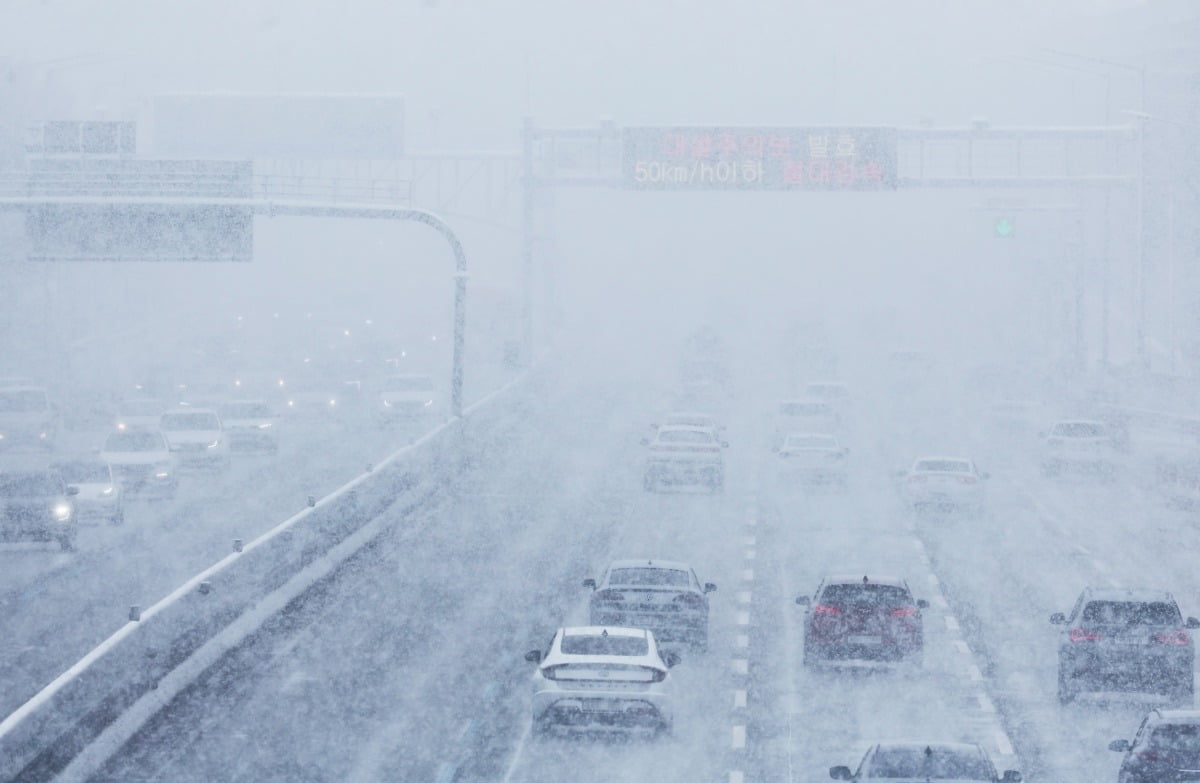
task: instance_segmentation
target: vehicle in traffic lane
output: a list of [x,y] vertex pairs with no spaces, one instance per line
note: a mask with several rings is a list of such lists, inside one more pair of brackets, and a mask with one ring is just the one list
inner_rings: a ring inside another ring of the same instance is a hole
[[52,403],[45,387],[24,384],[0,387],[0,448],[37,446],[52,450],[57,439],[60,428],[60,420],[57,407]]
[[684,642],[698,649],[706,649],[709,636],[709,605],[708,594],[716,590],[716,584],[700,582],[695,572],[688,564],[678,561],[650,559],[625,559],[612,562],[599,579],[587,579],[582,583],[593,590],[589,600],[590,624],[596,626],[618,626],[649,629],[659,643]]
[[155,430],[116,430],[107,436],[100,450],[99,457],[110,465],[126,496],[168,499],[175,496],[178,486],[173,455],[162,432]]
[[440,413],[436,388],[432,377],[427,374],[393,374],[384,379],[379,392],[380,412],[384,420],[424,418],[431,417]]
[[725,469],[722,451],[728,444],[720,440],[715,432],[709,428],[677,426],[659,428],[653,439],[646,439],[641,442],[649,448],[642,482],[646,491],[657,491],[664,486],[676,487],[695,486],[704,487],[715,493],[722,492],[724,488]]
[[660,650],[653,634],[649,630],[609,626],[581,626],[559,628],[545,649],[528,651],[525,660],[538,664],[532,683],[532,722],[534,735],[544,736],[558,729],[647,730],[660,734],[672,731],[674,714],[670,669],[679,662],[679,654],[669,650]]
[[1048,432],[1044,433],[1041,463],[1043,475],[1053,477],[1065,472],[1071,472],[1109,477],[1114,475],[1118,453],[1116,445],[1107,425],[1101,421],[1091,420],[1064,420],[1055,423]]
[[1154,709],[1143,719],[1132,740],[1115,740],[1108,745],[1110,750],[1124,753],[1119,774],[1120,783],[1139,783],[1143,781],[1168,781],[1172,783],[1200,780],[1200,710],[1191,709],[1181,710]]
[[909,470],[902,473],[901,491],[908,505],[916,511],[936,510],[940,511],[961,510],[977,513],[984,508],[986,498],[984,484],[990,475],[980,471],[971,459],[960,457],[923,457],[916,459]]
[[229,444],[229,451],[241,451],[262,452],[273,454],[279,450],[278,425],[279,416],[262,400],[234,400],[226,403],[219,407],[218,414]]
[[1055,613],[1050,618],[1052,624],[1061,626],[1058,642],[1058,700],[1065,705],[1086,692],[1146,692],[1164,695],[1177,704],[1191,706],[1194,692],[1194,647],[1190,631],[1200,627],[1200,620],[1194,617],[1184,620],[1174,597],[1167,591],[1088,587],[1084,589],[1069,614]]
[[985,781],[989,783],[1021,783],[1022,777],[1018,770],[1006,770],[1000,775],[988,754],[979,744],[955,742],[909,742],[879,742],[868,749],[854,772],[847,766],[835,766],[829,769],[829,776],[835,780],[858,781],[876,780],[921,781]]
[[229,446],[220,418],[215,410],[207,408],[179,407],[163,414],[160,418],[160,429],[179,467],[212,468],[226,468],[230,463]]
[[772,448],[781,448],[788,434],[797,433],[815,433],[836,434],[840,428],[841,420],[834,407],[828,402],[820,400],[794,399],[779,402],[775,415]]
[[793,433],[787,435],[782,445],[776,452],[779,459],[778,472],[781,479],[786,482],[797,482],[805,484],[833,484],[844,487],[848,479],[848,461],[849,449],[842,447],[834,435],[815,433]]
[[73,550],[78,530],[74,499],[79,489],[68,486],[59,473],[49,468],[0,469],[0,541],[11,542],[19,541],[58,542],[63,551]]
[[923,625],[922,610],[928,607],[927,601],[915,599],[906,582],[899,577],[834,575],[823,580],[812,597],[801,595],[796,598],[796,603],[805,607],[803,663],[809,665],[818,663],[856,660],[893,662],[909,659],[919,662],[923,652]]
[[124,400],[119,404],[115,422],[115,429],[157,429],[162,414],[170,407],[161,400],[152,398],[132,398]]
[[102,520],[114,525],[124,523],[124,493],[114,477],[111,466],[103,460],[79,458],[54,462],[51,467],[61,475],[68,487],[74,487],[77,491],[74,502],[79,522]]

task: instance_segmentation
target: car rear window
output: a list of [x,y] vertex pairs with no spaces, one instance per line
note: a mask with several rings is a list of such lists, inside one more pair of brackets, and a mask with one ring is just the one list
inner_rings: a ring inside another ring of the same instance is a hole
[[923,779],[994,780],[992,766],[980,755],[953,751],[913,748],[883,748],[876,753],[871,762],[869,774],[873,778],[910,778]]
[[1082,622],[1106,625],[1178,625],[1181,621],[1180,612],[1175,604],[1163,602],[1116,601],[1091,601],[1085,607],[1082,613]]
[[705,431],[695,430],[667,430],[659,432],[658,440],[662,442],[706,444],[713,442],[713,437],[711,433]]
[[160,427],[164,430],[179,431],[216,430],[220,428],[217,417],[210,413],[174,413],[162,415]]
[[919,460],[915,466],[915,470],[919,472],[949,472],[964,473],[971,472],[970,463],[958,460]]
[[1194,724],[1169,724],[1160,726],[1154,729],[1147,743],[1147,747],[1155,750],[1178,751],[1200,752],[1200,725]]
[[676,569],[644,567],[640,568],[614,568],[608,580],[610,585],[649,586],[670,586],[685,587],[689,585],[688,573],[684,570]]
[[835,584],[827,585],[822,592],[819,600],[821,604],[838,605],[864,605],[878,607],[906,606],[912,603],[909,593],[905,588],[892,585],[870,584]]
[[837,447],[837,439],[831,436],[811,435],[804,436],[789,436],[786,441],[785,446],[791,448],[820,448],[824,449]]
[[649,653],[649,644],[645,637],[635,636],[592,634],[569,634],[562,637],[561,650],[564,654],[581,655],[643,656]]

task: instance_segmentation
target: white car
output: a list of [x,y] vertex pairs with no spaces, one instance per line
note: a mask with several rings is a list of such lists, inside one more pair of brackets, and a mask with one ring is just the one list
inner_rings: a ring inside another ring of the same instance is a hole
[[428,417],[439,413],[438,396],[433,379],[429,375],[413,374],[401,374],[387,377],[383,382],[379,396],[381,412],[385,419]]
[[972,460],[959,457],[924,457],[916,460],[904,476],[902,489],[908,504],[915,510],[935,509],[940,510],[959,509],[981,511],[985,502],[984,483],[989,475],[979,471]]
[[682,411],[673,411],[665,415],[660,423],[653,425],[655,429],[666,426],[685,426],[707,428],[719,433],[725,428],[712,416],[706,413]]
[[709,635],[709,594],[717,589],[714,583],[702,583],[689,565],[678,561],[650,559],[615,560],[598,579],[587,579],[582,583],[593,590],[589,602],[590,623],[599,626],[613,625],[649,629],[660,643],[683,642],[702,650],[707,648]]
[[150,398],[135,398],[125,400],[119,405],[115,425],[116,429],[158,429],[160,417],[170,407],[161,400]]
[[803,392],[804,397],[811,400],[818,400],[829,403],[837,413],[847,413],[852,403],[852,399],[849,389],[844,383],[836,382],[813,382],[806,385]]
[[1042,470],[1045,476],[1054,476],[1067,470],[1104,475],[1111,475],[1114,470],[1117,456],[1117,448],[1110,430],[1103,422],[1091,420],[1065,420],[1055,423],[1043,439]]
[[173,498],[179,484],[175,472],[174,458],[162,433],[157,430],[117,430],[108,435],[98,456],[111,466],[113,474],[127,496],[139,496],[159,498]]
[[60,418],[56,407],[50,400],[45,388],[31,385],[15,385],[0,388],[0,447],[21,446],[39,446],[53,449],[60,427]]
[[727,446],[711,428],[680,426],[662,426],[653,438],[642,441],[649,449],[644,472],[644,490],[656,491],[662,486],[703,486],[714,492],[722,492],[724,488],[724,464],[722,449]]
[[205,408],[181,407],[163,414],[160,418],[159,426],[179,467],[225,468],[230,462],[228,439],[216,410]]
[[773,447],[780,448],[788,434],[799,432],[835,433],[839,430],[841,422],[838,413],[830,403],[821,400],[793,399],[781,401],[778,406],[775,417]]
[[669,670],[679,662],[679,655],[672,651],[660,651],[652,632],[644,629],[602,626],[560,627],[544,650],[532,650],[525,655],[526,660],[539,664],[532,681],[532,726],[535,735],[545,735],[556,729],[647,730],[669,734],[673,725],[672,683]]
[[124,493],[114,477],[111,467],[107,462],[97,459],[76,459],[55,462],[52,466],[62,477],[68,486],[78,488],[74,500],[77,518],[82,521],[104,520],[116,526],[124,523]]
[[272,454],[278,452],[278,415],[274,413],[266,403],[260,400],[238,400],[223,404],[219,409],[219,418],[228,438],[230,450],[265,452]]
[[778,450],[780,478],[789,481],[797,480],[802,482],[820,484],[831,483],[843,486],[847,483],[847,458],[850,450],[841,446],[836,436],[820,433],[796,433],[786,436],[783,444]]

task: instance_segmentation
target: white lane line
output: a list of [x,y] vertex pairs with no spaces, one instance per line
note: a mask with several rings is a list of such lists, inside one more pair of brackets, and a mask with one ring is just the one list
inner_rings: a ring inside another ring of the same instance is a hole
[[1112,571],[1106,562],[1098,558],[1093,561],[1096,569],[1102,573],[1108,574]]
[[938,585],[939,583],[938,577],[934,574],[928,574],[928,581],[933,585]]
[[745,626],[749,625],[750,621],[750,617],[749,612],[745,611],[738,611],[736,617],[736,624],[740,626]]
[[960,639],[953,640],[954,645],[959,652],[965,655],[971,655],[971,651],[969,647],[966,642]]
[[756,556],[756,553],[754,549],[748,549],[745,554],[745,559],[750,560],[754,560]]
[[1008,756],[1015,756],[1015,751],[1006,733],[1001,729],[997,729],[994,734],[994,738],[997,749],[1001,755]]
[[744,544],[748,547],[752,547],[756,546],[756,536],[747,536],[744,540]]
[[1087,547],[1077,544],[1074,547],[1074,551],[1079,554],[1086,555],[1090,555],[1093,553]]
[[754,527],[757,523],[757,515],[752,514],[747,517],[744,524],[749,527]]
[[935,594],[931,600],[934,605],[941,609],[947,609],[949,605],[945,598],[940,594]]
[[751,603],[752,595],[750,591],[740,591],[738,594],[738,602],[741,604],[747,604]]
[[735,643],[738,648],[748,648],[749,644],[749,639],[748,635],[742,634],[738,634],[736,637]]
[[952,615],[945,615],[944,618],[945,624],[948,630],[952,631],[956,631],[960,629],[957,619]]
[[747,691],[743,690],[734,690],[734,709],[744,709],[747,705]]
[[923,550],[923,544],[920,538],[915,538],[910,540],[911,541],[915,549],[919,551]]
[[755,577],[755,573],[753,569],[743,569],[742,575],[744,581],[753,581]]
[[515,749],[512,760],[502,780],[502,783],[511,783],[512,779],[523,756],[525,747],[529,739],[531,733],[532,723],[528,721]]
[[996,709],[989,697],[985,693],[980,693],[976,695],[976,697],[982,711],[986,713],[995,713]]
[[736,725],[732,727],[732,749],[744,749],[746,742],[746,730],[744,725]]
[[976,664],[973,663],[968,665],[967,669],[970,680],[978,682],[983,680],[983,676],[981,671]]
[[744,783],[744,776],[742,772],[737,770],[734,770],[729,772],[729,783]]
[[735,674],[744,675],[748,674],[748,659],[742,658],[736,658],[731,661],[732,670]]

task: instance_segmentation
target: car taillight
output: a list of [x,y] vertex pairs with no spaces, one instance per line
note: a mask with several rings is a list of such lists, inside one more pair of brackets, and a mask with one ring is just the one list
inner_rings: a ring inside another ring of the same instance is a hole
[[560,667],[554,666],[541,668],[541,672],[542,676],[550,680],[557,680],[557,669]]
[[656,683],[664,681],[666,679],[668,672],[664,670],[659,670],[655,669],[653,672],[651,681]]
[[601,601],[620,602],[624,600],[624,596],[620,592],[613,590],[602,590],[597,592],[595,598]]
[[898,617],[911,617],[916,616],[917,612],[916,607],[899,607],[891,610],[890,615]]
[[1153,751],[1143,751],[1136,754],[1136,758],[1140,761],[1155,762],[1168,761],[1172,758],[1169,754]]
[[838,608],[833,606],[821,604],[816,604],[813,609],[814,615],[833,616],[840,615],[842,611]]
[[1076,627],[1069,630],[1069,638],[1071,642],[1097,641],[1100,637],[1099,633]]
[[675,597],[672,602],[682,604],[694,608],[700,607],[704,602],[700,596],[693,593],[682,593]]
[[1190,638],[1186,632],[1181,630],[1170,633],[1160,634],[1154,635],[1154,640],[1159,643],[1181,646],[1185,646],[1189,644]]

